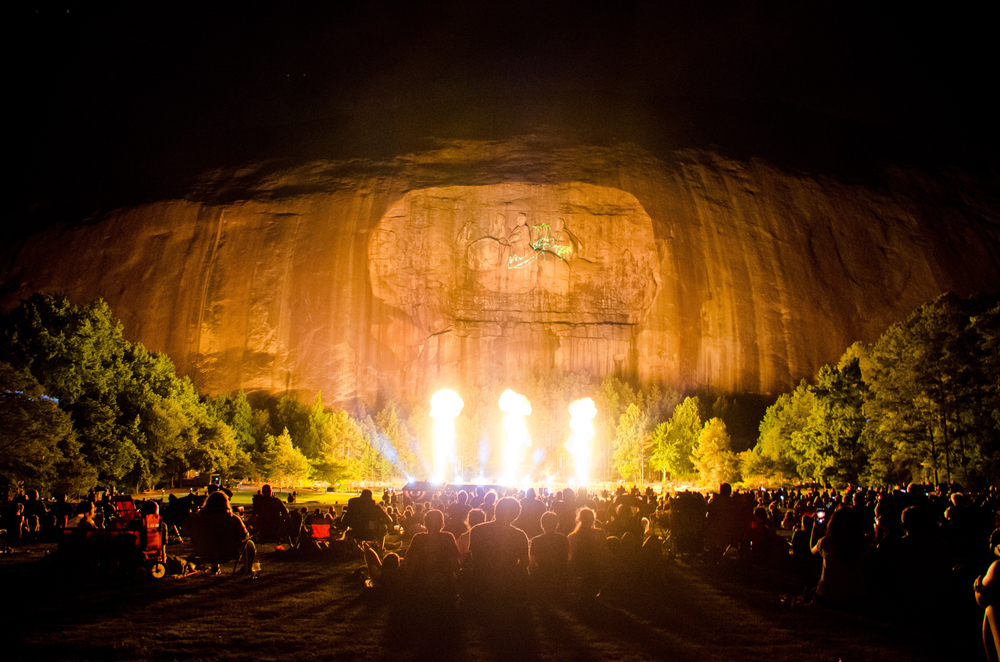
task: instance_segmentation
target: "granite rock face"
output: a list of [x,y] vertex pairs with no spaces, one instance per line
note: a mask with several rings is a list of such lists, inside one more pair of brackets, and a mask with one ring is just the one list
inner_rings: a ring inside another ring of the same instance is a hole
[[62,291],[77,301],[103,297],[122,319],[128,336],[170,356],[201,390],[321,391],[328,404],[404,394],[422,396],[437,388],[502,379],[512,384],[535,371],[585,371],[596,378],[617,371],[684,389],[704,385],[731,391],[775,392],[789,388],[858,340],[870,341],[922,303],[949,289],[962,294],[1000,289],[1000,205],[992,184],[957,172],[886,171],[877,186],[785,172],[765,163],[733,161],[707,152],[683,152],[668,164],[635,149],[566,148],[526,139],[499,143],[448,143],[435,150],[381,161],[319,162],[280,169],[261,165],[207,175],[189,197],[110,212],[78,224],[44,230],[2,252],[3,309],[35,291]]

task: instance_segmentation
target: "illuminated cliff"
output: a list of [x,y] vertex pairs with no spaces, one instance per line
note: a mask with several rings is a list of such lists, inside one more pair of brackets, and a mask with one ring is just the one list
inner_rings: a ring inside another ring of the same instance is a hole
[[104,297],[122,320],[128,336],[168,355],[205,392],[248,390],[322,392],[328,405],[357,398],[372,403],[379,393],[413,393],[499,377],[513,381],[535,370],[586,371],[595,377],[618,371],[682,388],[706,385],[732,391],[779,392],[833,360],[854,340],[874,340],[884,328],[943,291],[995,291],[1000,283],[1000,213],[991,187],[961,173],[922,174],[906,170],[886,171],[878,184],[849,183],[782,171],[763,162],[739,162],[703,152],[683,152],[667,163],[635,149],[560,148],[526,139],[506,142],[448,143],[434,150],[381,161],[318,162],[279,170],[261,165],[209,174],[186,198],[118,210],[74,226],[50,227],[3,251],[4,309],[34,291],[62,291],[76,301]]

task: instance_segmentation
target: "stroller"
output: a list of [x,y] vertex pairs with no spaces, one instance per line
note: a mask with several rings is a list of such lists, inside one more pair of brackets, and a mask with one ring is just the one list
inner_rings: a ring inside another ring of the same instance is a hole
[[75,528],[64,529],[60,535],[58,553],[69,562],[97,574],[109,576],[114,573],[127,573],[137,578],[162,579],[166,574],[166,528],[154,502],[144,502],[140,513],[130,495],[119,502],[123,505],[118,509],[119,501],[115,503],[116,509],[125,515],[112,520],[108,529],[94,530]]

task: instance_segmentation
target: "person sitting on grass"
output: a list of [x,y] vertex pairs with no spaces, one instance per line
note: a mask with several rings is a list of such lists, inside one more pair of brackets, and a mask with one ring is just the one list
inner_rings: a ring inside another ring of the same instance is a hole
[[206,501],[204,507],[190,518],[192,540],[196,555],[213,566],[213,572],[218,573],[220,564],[244,556],[244,571],[249,575],[252,569],[256,553],[256,549],[242,520],[232,510],[227,496],[222,492],[214,492]]
[[460,555],[453,533],[444,530],[444,514],[439,510],[430,510],[425,517],[426,532],[414,535],[402,563],[401,568],[410,586],[420,598],[441,599],[453,599],[455,594],[455,582],[460,564]]
[[569,564],[569,541],[567,535],[557,532],[559,520],[555,512],[545,512],[540,518],[540,528],[545,532],[531,539],[529,546],[529,573],[535,589],[539,595],[546,597],[562,597],[566,589]]
[[376,590],[380,595],[391,596],[398,594],[401,584],[400,557],[396,554],[390,552],[380,559],[377,552],[366,542],[362,542],[362,548],[366,562],[368,579],[365,585]]
[[471,595],[476,595],[494,603],[503,603],[511,601],[519,601],[525,588],[529,558],[529,543],[525,533],[511,525],[520,513],[520,503],[510,496],[497,501],[495,508],[495,519],[475,526],[470,530],[468,588]]

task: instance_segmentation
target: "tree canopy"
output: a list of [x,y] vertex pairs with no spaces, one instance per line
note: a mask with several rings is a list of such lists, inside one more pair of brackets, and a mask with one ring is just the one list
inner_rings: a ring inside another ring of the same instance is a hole
[[964,298],[946,293],[916,310],[905,320],[888,328],[874,345],[859,343],[847,349],[837,365],[820,368],[813,386],[802,384],[770,408],[761,424],[758,449],[776,463],[794,466],[801,478],[841,485],[863,483],[875,485],[907,483],[912,481],[957,482],[973,485],[997,482],[1000,456],[1000,360],[998,354],[1000,307],[997,296]]

